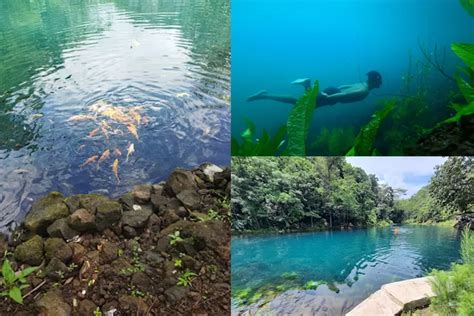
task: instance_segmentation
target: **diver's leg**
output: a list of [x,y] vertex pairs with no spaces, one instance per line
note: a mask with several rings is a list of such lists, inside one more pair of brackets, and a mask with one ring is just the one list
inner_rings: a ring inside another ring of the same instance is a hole
[[297,102],[297,98],[291,96],[281,95],[274,95],[268,94],[268,92],[264,90],[263,90],[254,95],[250,96],[247,100],[249,102],[259,100],[271,100],[283,103],[293,104],[293,105]]
[[294,85],[298,84],[303,86],[305,90],[305,91],[310,89],[311,87],[311,82],[309,78],[305,78],[301,79],[298,79],[290,83]]

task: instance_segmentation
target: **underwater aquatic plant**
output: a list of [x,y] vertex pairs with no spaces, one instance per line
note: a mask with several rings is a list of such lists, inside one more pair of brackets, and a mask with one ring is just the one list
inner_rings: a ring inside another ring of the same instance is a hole
[[[447,119],[439,124],[443,124],[457,122],[464,116],[470,115],[474,114],[474,92],[473,81],[467,82],[460,74],[456,74],[456,79],[459,89],[464,97],[468,104],[466,105],[458,104],[454,103],[450,105],[457,113],[452,117]],[[457,56],[462,59],[467,66],[466,70],[464,71],[472,76],[474,69],[474,44],[456,43],[452,45],[452,49]]]
[[316,106],[317,97],[319,88],[319,82],[315,81],[313,88],[309,89],[297,102],[290,113],[287,124],[288,130],[288,146],[283,155],[292,156],[306,156],[306,141],[309,129],[312,119],[312,115]]
[[325,127],[321,131],[318,136],[311,144],[309,150],[307,150],[309,156],[312,152],[318,155],[329,156],[339,156],[344,155],[352,146],[356,137],[355,132],[353,127],[345,127],[329,129]]
[[263,129],[262,136],[254,142],[254,137],[256,130],[255,124],[246,118],[247,127],[241,135],[242,141],[241,145],[233,136],[231,142],[231,146],[232,156],[276,156],[284,144],[284,140],[286,135],[287,129],[285,125],[281,126],[272,138],[265,129]]
[[460,0],[461,5],[462,5],[467,12],[472,16],[474,17],[474,1],[472,0]]
[[386,118],[390,112],[394,109],[397,102],[396,99],[392,99],[383,101],[383,108],[375,113],[369,123],[364,126],[361,130],[356,138],[354,145],[345,156],[365,156],[374,155],[376,150],[374,147],[374,144],[381,124]]

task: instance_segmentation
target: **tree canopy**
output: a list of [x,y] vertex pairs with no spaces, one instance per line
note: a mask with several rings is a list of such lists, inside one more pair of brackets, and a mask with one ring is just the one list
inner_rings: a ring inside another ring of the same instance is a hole
[[395,221],[399,218],[394,207],[397,191],[387,185],[379,183],[376,176],[367,174],[363,169],[353,166],[346,162],[344,157],[309,157],[305,158],[297,157],[234,157],[232,161],[232,210],[232,228],[239,231],[261,229],[284,230],[293,230],[372,225]]

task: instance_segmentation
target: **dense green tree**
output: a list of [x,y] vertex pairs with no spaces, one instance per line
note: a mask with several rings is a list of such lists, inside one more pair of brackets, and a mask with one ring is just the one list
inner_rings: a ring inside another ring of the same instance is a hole
[[470,157],[449,157],[445,163],[436,167],[435,175],[432,178],[429,188],[429,192],[435,203],[453,213],[459,213],[463,214],[467,212],[474,202],[474,158]]
[[272,229],[281,230],[306,229],[375,225],[380,222],[390,222],[390,217],[394,211],[394,190],[387,186],[380,185],[377,178],[372,175],[367,175],[363,169],[352,166],[346,162],[344,157],[311,157],[307,158],[293,157],[234,157],[232,161],[233,178],[232,193],[233,209],[232,213],[234,230]]

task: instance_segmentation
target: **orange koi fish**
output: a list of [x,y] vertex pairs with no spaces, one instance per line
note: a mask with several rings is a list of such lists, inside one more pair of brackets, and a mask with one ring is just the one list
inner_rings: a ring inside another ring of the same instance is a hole
[[112,170],[116,178],[118,183],[120,183],[120,180],[118,176],[118,167],[119,163],[118,159],[115,159],[112,165]]
[[127,128],[134,137],[138,140],[139,140],[139,138],[136,126],[133,124],[129,124],[128,123]]
[[115,148],[114,150],[114,154],[117,158],[118,157],[122,155],[121,151],[117,148]]
[[94,156],[89,157],[84,163],[80,165],[81,168],[96,161],[99,157],[98,155],[94,155]]
[[110,154],[110,150],[108,149],[106,150],[105,150],[98,161],[98,165],[99,164],[109,158]]
[[129,156],[135,152],[134,145],[132,142],[129,146],[127,151],[126,162],[128,162],[129,158]]
[[72,116],[65,121],[68,122],[76,122],[88,120],[94,120],[95,118],[94,116],[88,115],[74,115]]
[[135,122],[138,124],[136,125],[140,125],[141,123],[142,118],[140,114],[139,113],[135,111],[131,111],[130,114]]
[[88,136],[89,138],[93,137],[98,133],[100,129],[98,128],[96,128],[90,132]]

